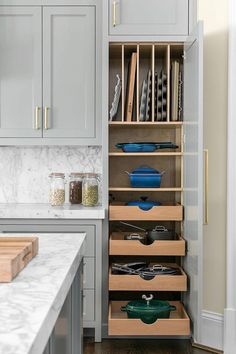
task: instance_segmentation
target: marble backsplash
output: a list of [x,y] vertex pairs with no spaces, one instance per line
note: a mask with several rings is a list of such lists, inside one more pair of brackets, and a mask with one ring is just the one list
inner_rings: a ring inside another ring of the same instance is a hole
[[[51,147],[48,146],[44,147],[0,147],[0,203],[48,203],[49,185],[49,179],[48,177],[51,172],[63,172],[68,176],[70,172],[91,172],[102,173],[102,151],[101,147],[95,147],[81,146],[73,147],[65,146],[61,147],[53,146]],[[68,202],[68,182],[66,188],[66,202]]]

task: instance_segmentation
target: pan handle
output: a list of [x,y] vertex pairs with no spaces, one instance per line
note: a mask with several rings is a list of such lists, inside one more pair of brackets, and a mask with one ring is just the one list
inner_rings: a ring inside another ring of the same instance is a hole
[[130,224],[122,221],[119,222],[122,224],[133,228],[146,232],[146,229],[144,229],[135,225]]

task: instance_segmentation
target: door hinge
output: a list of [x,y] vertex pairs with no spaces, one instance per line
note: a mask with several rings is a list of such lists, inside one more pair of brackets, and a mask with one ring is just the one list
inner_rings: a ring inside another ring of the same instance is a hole
[[185,59],[186,61],[186,51],[184,49],[182,57],[184,61]]

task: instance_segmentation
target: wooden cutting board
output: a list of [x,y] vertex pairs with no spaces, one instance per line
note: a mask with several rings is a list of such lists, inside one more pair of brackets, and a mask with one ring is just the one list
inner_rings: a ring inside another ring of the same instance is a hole
[[0,237],[0,282],[11,282],[16,275],[30,262],[33,257],[37,255],[38,251],[38,237]]

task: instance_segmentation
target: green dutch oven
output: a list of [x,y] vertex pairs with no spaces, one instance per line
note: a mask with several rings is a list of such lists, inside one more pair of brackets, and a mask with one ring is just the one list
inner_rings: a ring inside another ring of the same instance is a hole
[[126,306],[121,306],[121,311],[127,312],[128,318],[136,319],[140,319],[147,324],[151,324],[155,322],[159,319],[164,319],[170,317],[170,312],[176,310],[176,306],[171,306],[168,301],[153,300],[153,294],[148,297],[144,294],[142,297],[143,300],[130,301]]

